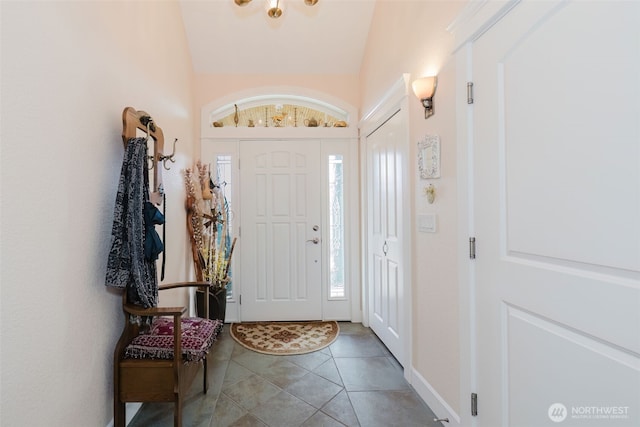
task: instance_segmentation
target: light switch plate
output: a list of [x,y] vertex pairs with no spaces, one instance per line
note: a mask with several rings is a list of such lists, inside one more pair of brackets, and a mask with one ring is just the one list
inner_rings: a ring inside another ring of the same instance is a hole
[[436,220],[437,218],[435,214],[422,214],[417,216],[417,225],[418,231],[423,232],[436,233]]

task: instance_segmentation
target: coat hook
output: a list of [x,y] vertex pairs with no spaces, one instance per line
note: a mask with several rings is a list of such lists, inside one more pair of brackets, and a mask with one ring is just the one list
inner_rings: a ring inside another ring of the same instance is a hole
[[151,137],[150,124],[151,126],[152,120],[150,116],[146,122],[146,137],[145,142],[148,142]]
[[140,117],[140,122],[147,127],[147,134],[150,135],[149,129],[150,130],[154,132],[156,131],[156,127],[155,125],[152,117],[148,115],[143,115],[145,116]]
[[[151,117],[151,116],[146,115],[141,117],[140,118],[140,122],[146,126],[146,134],[145,143],[149,141],[150,138],[152,138],[151,132],[154,131],[155,133],[155,126]],[[154,159],[155,160],[154,156],[147,156],[150,161],[151,159],[151,167],[147,166],[147,170],[152,170],[155,165]]]
[[154,168],[155,164],[154,160],[155,160],[154,156],[147,156],[149,161],[150,161],[150,167],[148,162],[147,169],[148,170],[152,170]]
[[163,161],[163,165],[166,171],[171,169],[167,166],[167,161],[172,161],[170,162],[175,163],[174,156],[175,156],[175,152],[176,144],[179,138],[175,138],[174,140],[172,152],[170,155],[166,156],[161,156],[159,159]]

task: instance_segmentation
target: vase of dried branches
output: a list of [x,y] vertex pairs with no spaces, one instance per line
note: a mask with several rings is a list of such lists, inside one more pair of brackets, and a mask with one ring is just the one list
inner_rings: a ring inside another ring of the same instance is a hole
[[[226,287],[227,279],[222,287],[217,285],[208,289],[209,307],[209,319],[218,319],[224,322],[226,313],[227,291]],[[196,293],[196,312],[198,317],[205,317],[205,312],[204,301],[205,291],[198,290]]]

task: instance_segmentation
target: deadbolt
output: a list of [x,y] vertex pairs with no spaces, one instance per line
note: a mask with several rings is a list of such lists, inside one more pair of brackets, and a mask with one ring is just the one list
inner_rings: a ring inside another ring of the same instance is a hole
[[314,230],[312,231],[317,231],[319,230],[319,226],[318,225],[314,225],[312,229]]

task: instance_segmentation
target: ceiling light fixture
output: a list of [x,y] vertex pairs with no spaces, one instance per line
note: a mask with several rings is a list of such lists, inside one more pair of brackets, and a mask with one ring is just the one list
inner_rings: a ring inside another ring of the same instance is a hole
[[267,13],[270,18],[279,18],[282,14],[283,12],[281,7],[280,6],[280,0],[268,0],[267,3]]
[[[267,12],[268,16],[275,19],[280,17],[283,13],[281,0],[266,0],[267,4]],[[253,0],[234,0],[235,4],[239,6],[245,6]],[[304,3],[308,6],[313,6],[318,3],[319,0],[304,0]]]

